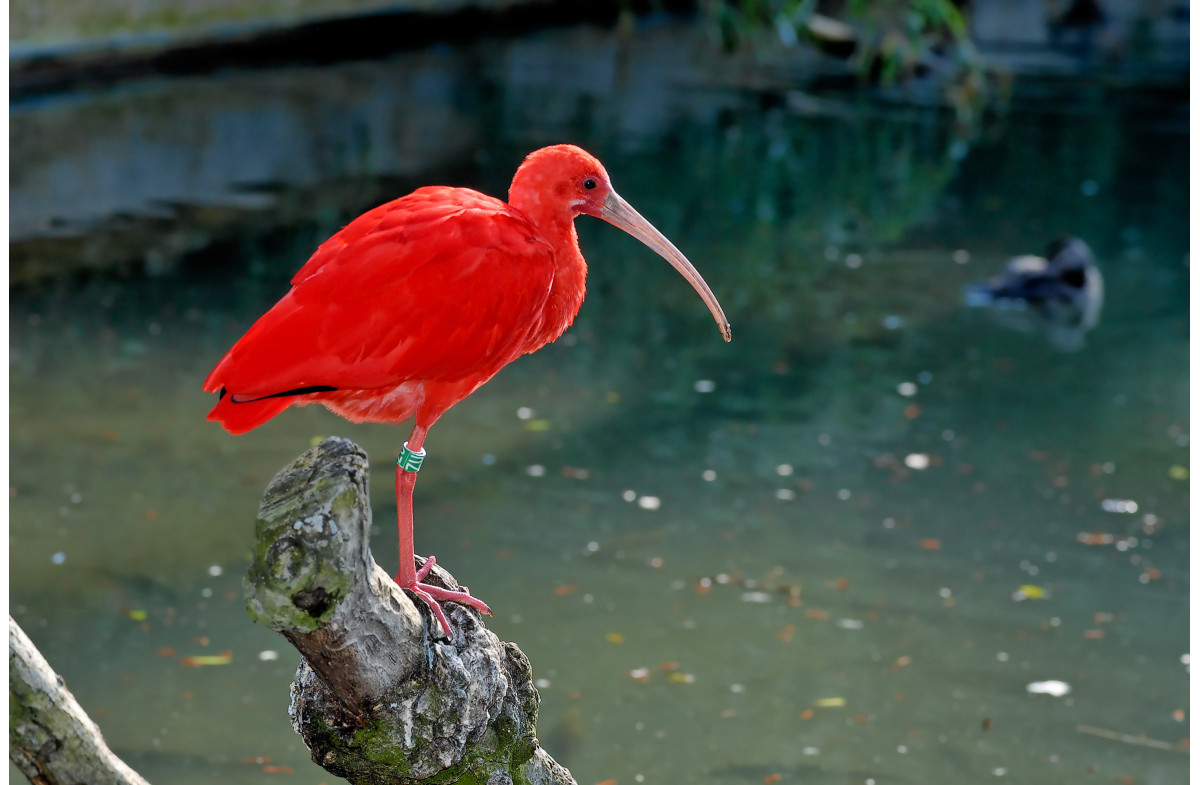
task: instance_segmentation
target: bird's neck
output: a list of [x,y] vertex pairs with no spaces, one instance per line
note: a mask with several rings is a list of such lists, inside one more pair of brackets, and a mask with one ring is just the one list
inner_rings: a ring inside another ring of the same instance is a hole
[[584,295],[587,268],[579,246],[574,221],[577,213],[563,206],[561,201],[543,197],[535,184],[515,180],[510,193],[510,204],[526,216],[537,230],[538,236],[553,247],[555,254],[555,273],[553,283],[542,312],[542,318],[531,332],[524,351],[531,352],[558,338],[571,324],[582,303]]

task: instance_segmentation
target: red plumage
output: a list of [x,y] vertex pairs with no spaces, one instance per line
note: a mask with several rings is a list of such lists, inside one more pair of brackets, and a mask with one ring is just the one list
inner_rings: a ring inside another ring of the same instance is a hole
[[[508,363],[553,341],[570,325],[583,300],[586,269],[572,221],[582,213],[599,217],[637,237],[674,265],[701,294],[728,341],[729,329],[717,301],[694,268],[673,245],[616,194],[601,163],[574,145],[557,145],[530,153],[514,176],[507,203],[469,189],[437,186],[423,188],[364,213],[322,244],[292,279],[292,288],[240,338],[208,376],[203,389],[221,395],[208,417],[236,434],[254,429],[291,405],[321,404],[352,421],[399,422],[415,417],[406,450],[421,454],[426,431],[446,410],[478,388]],[[463,592],[452,592],[419,582],[433,563],[431,556],[420,572],[415,569],[412,545],[412,493],[417,471],[398,467],[396,476],[400,561],[396,582],[428,604],[448,636],[451,630],[437,601],[451,600],[487,612],[487,605]]]

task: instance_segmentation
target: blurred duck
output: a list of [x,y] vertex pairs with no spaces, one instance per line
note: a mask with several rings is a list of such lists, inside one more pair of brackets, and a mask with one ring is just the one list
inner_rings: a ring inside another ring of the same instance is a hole
[[1009,326],[1027,331],[1041,327],[1058,348],[1072,351],[1083,346],[1083,335],[1098,323],[1104,297],[1103,279],[1086,244],[1076,237],[1063,237],[1051,243],[1046,257],[1027,255],[1010,259],[1003,274],[983,283],[969,286],[965,293],[966,304],[974,306],[990,306],[999,311],[1027,312],[1029,317],[1001,319]]

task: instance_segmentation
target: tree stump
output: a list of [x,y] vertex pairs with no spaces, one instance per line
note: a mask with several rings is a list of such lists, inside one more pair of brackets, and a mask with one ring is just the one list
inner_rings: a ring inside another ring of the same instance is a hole
[[[303,656],[291,692],[290,719],[320,766],[354,783],[442,783],[576,785],[570,774],[539,747],[535,732],[539,700],[527,658],[514,644],[501,642],[482,622],[478,612],[450,602],[443,607],[453,627],[452,641],[437,640],[429,631],[441,631],[425,607],[418,607],[371,557],[367,455],[354,443],[334,436],[306,452],[272,479],[260,506],[254,558],[245,580],[251,618],[281,633]],[[450,574],[436,565],[425,580],[452,589],[460,588]]]

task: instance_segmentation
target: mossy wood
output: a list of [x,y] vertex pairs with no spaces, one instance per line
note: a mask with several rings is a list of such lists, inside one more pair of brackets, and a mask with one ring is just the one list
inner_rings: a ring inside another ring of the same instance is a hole
[[34,785],[75,785],[80,782],[95,785],[147,785],[146,781],[123,762],[107,747],[96,724],[89,718],[68,689],[14,619],[9,616],[10,642],[10,759]]
[[[291,719],[319,766],[354,783],[425,783],[575,785],[569,773],[540,748],[534,733],[539,700],[527,658],[514,644],[500,642],[474,611],[449,602],[444,609],[455,630],[450,642],[430,637],[438,628],[373,560],[369,548],[368,462],[363,450],[345,439],[330,438],[300,456],[273,479],[261,503],[254,558],[246,579],[249,612],[255,620],[281,633],[304,656],[291,689]],[[427,580],[452,589],[460,588],[450,574],[435,565]]]

